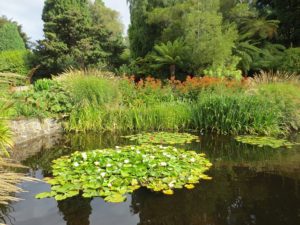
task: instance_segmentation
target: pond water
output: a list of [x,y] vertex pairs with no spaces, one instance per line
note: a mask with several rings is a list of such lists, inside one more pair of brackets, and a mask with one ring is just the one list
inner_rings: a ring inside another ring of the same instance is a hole
[[[300,224],[300,146],[295,146],[291,149],[282,148],[276,149],[256,147],[236,142],[233,137],[211,136],[200,136],[200,143],[186,144],[184,148],[200,152],[204,152],[214,165],[207,174],[214,178],[210,181],[202,181],[192,190],[176,190],[174,195],[168,196],[152,192],[146,189],[141,189],[128,196],[127,201],[119,204],[105,203],[102,198],[86,199],[78,197],[58,202],[53,199],[44,199],[40,200],[33,198],[37,194],[50,189],[49,185],[42,182],[35,183],[25,182],[20,186],[28,192],[17,194],[23,201],[0,207],[0,222],[10,225],[226,225],[295,225]],[[34,177],[41,178],[51,175],[51,160],[78,150],[90,150],[99,148],[119,146],[128,144],[128,142],[117,135],[100,135],[96,134],[80,135],[73,134],[59,138],[56,145],[50,148],[43,146],[40,151],[29,156],[22,162],[30,168],[29,174]],[[300,135],[293,135],[290,139],[300,143]],[[23,152],[30,152],[31,145],[27,145]]]

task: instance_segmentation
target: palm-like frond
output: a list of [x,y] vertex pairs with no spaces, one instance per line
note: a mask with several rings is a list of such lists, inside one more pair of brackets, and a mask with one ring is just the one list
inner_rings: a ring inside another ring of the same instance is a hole
[[151,57],[155,63],[163,65],[171,65],[173,64],[179,66],[183,64],[185,60],[185,56],[187,53],[187,49],[184,42],[178,39],[173,42],[168,41],[167,43],[164,43],[157,45],[154,46],[154,52],[155,53],[151,54]]
[[240,27],[241,34],[241,38],[244,39],[251,38],[255,36],[258,36],[259,38],[266,39],[270,39],[276,36],[280,21],[276,20],[269,20],[265,18],[244,18],[241,24],[241,29]]
[[234,55],[238,56],[241,60],[239,64],[242,70],[244,71],[248,71],[250,68],[255,56],[263,52],[260,48],[256,47],[254,43],[252,43],[249,41],[244,41],[242,42],[238,42],[234,48],[233,51]]

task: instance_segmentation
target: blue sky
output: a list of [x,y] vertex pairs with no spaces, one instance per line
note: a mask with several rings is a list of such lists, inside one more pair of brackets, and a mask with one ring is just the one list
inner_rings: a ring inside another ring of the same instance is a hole
[[[41,19],[41,15],[43,7],[44,0],[0,0],[0,15],[6,15],[9,19],[13,19],[23,26],[23,29],[31,39],[33,41],[43,38],[43,23]],[[105,4],[109,7],[114,9],[120,12],[121,20],[125,26],[125,30],[127,30],[130,20],[129,12],[126,0],[104,0]]]

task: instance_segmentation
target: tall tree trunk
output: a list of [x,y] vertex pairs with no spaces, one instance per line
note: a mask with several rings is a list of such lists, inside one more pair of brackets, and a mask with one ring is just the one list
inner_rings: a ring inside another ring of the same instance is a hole
[[173,63],[171,66],[170,64],[169,70],[170,68],[170,73],[171,77],[175,77],[176,67],[175,63],[174,65]]

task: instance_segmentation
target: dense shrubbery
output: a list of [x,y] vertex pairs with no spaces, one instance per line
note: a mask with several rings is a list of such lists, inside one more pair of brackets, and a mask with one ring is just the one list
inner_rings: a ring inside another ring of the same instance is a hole
[[292,72],[300,73],[300,48],[290,48],[286,50],[285,51],[281,58],[278,62],[278,70]]
[[8,72],[20,74],[24,75],[28,74],[28,73],[30,69],[30,60],[31,54],[29,51],[25,50],[15,50],[13,51],[0,51],[0,72]]
[[73,105],[69,94],[63,86],[59,83],[55,81],[47,80],[38,80],[30,90],[21,92],[14,93],[12,97],[14,100],[15,116],[36,117],[47,117],[52,116],[63,115],[72,111]]
[[134,78],[117,78],[101,76],[94,76],[88,72],[80,74],[72,72],[72,76],[66,74],[54,81],[43,80],[36,82],[32,90],[15,95],[17,116],[47,116],[57,114],[69,114],[69,120],[66,127],[68,131],[109,131],[184,130],[191,129],[209,131],[225,134],[262,134],[275,135],[287,133],[290,128],[298,128],[300,119],[298,115],[299,103],[298,85],[284,82],[271,84],[259,84],[245,80],[240,81],[206,77],[189,77],[183,82],[173,79],[163,81],[148,77],[144,80],[134,81]]
[[285,134],[292,128],[296,129],[300,127],[299,108],[300,96],[297,83],[284,82],[281,77],[280,83],[275,82],[270,84],[254,82],[249,79],[244,79],[240,81],[211,77],[189,77],[183,82],[173,79],[163,81],[149,77],[135,82],[135,78],[115,78],[108,75],[99,73],[95,75],[91,72],[75,72],[71,71],[52,81],[48,80],[37,81],[31,90],[14,94],[16,114],[18,116],[52,116],[62,114],[69,116],[66,131],[135,131],[158,130],[200,130],[225,134],[261,134],[274,135]]

